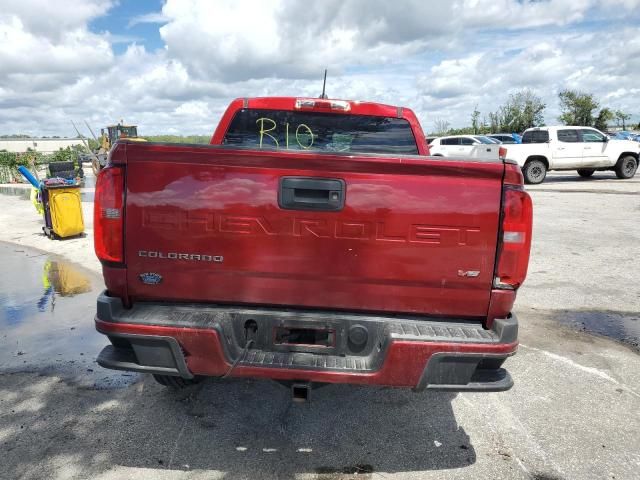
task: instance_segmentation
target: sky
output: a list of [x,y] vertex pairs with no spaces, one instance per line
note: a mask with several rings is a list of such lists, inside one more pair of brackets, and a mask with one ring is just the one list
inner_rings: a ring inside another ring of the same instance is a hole
[[570,88],[594,94],[600,105],[630,113],[634,122],[640,121],[640,0],[392,0],[62,0],[0,0],[0,134],[15,134],[75,136],[71,120],[84,127],[84,120],[95,130],[120,120],[139,125],[139,134],[211,134],[230,101],[236,97],[271,96],[319,96],[324,68],[328,68],[327,93],[332,98],[373,101],[414,109],[426,132],[433,131],[436,121],[446,121],[453,127],[468,126],[475,107],[486,117],[506,101],[509,94],[528,88],[546,102],[545,121],[550,125],[559,123],[558,91]]

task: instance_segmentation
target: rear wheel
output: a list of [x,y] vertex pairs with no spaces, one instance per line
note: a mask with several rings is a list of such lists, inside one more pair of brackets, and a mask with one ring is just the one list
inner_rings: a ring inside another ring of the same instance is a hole
[[619,159],[618,163],[616,164],[615,171],[617,177],[621,179],[628,179],[632,178],[635,174],[637,170],[638,166],[638,160],[632,156],[628,155]]
[[532,160],[527,162],[522,169],[523,174],[525,183],[530,184],[539,184],[543,182],[546,176],[547,168],[544,162],[540,160]]
[[205,377],[197,376],[191,379],[185,379],[181,377],[167,375],[153,374],[154,379],[160,384],[167,387],[177,390],[186,388],[190,386],[195,385],[202,382]]
[[577,172],[581,177],[586,177],[584,178],[590,177],[594,174],[595,170],[596,169],[578,169]]

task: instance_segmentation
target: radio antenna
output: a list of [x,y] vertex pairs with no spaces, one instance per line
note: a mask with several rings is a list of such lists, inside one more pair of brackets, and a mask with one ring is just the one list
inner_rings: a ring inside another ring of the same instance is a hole
[[326,83],[327,73],[327,69],[325,69],[324,74],[323,86],[322,91],[320,98],[324,99],[328,98],[328,97],[325,92]]

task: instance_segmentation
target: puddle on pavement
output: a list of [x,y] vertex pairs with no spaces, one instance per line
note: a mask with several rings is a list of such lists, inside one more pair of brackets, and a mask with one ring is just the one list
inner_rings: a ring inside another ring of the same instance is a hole
[[55,256],[11,244],[0,243],[0,264],[4,272],[0,276],[0,371],[22,371],[59,374],[68,379],[98,388],[111,388],[129,385],[137,379],[137,375],[106,370],[95,364],[95,357],[108,342],[107,338],[96,332],[93,323],[97,295],[103,284],[101,278],[77,265]]
[[640,313],[611,311],[587,310],[583,311],[578,310],[563,312],[555,317],[561,322],[589,333],[593,333],[605,336],[622,342],[632,347],[637,350],[640,350]]

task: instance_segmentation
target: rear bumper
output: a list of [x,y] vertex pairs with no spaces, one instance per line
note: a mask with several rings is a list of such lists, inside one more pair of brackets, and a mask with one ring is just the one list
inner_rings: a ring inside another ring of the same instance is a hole
[[[326,383],[364,384],[455,391],[505,391],[514,384],[506,369],[499,368],[503,360],[515,353],[517,348],[517,320],[514,315],[494,321],[492,330],[485,330],[478,324],[459,320],[423,319],[408,316],[403,318],[384,316],[205,305],[139,303],[129,310],[124,309],[119,299],[100,294],[95,322],[97,330],[109,337],[112,343],[99,354],[98,363],[106,368],[172,375],[190,378],[195,375],[222,376],[238,361],[230,376]],[[320,328],[332,332],[334,340],[330,345],[284,345],[274,340],[273,331],[283,327]],[[259,325],[251,346],[243,356],[246,342],[243,327],[249,320]],[[348,336],[355,326],[367,330],[366,341],[355,349]]]

